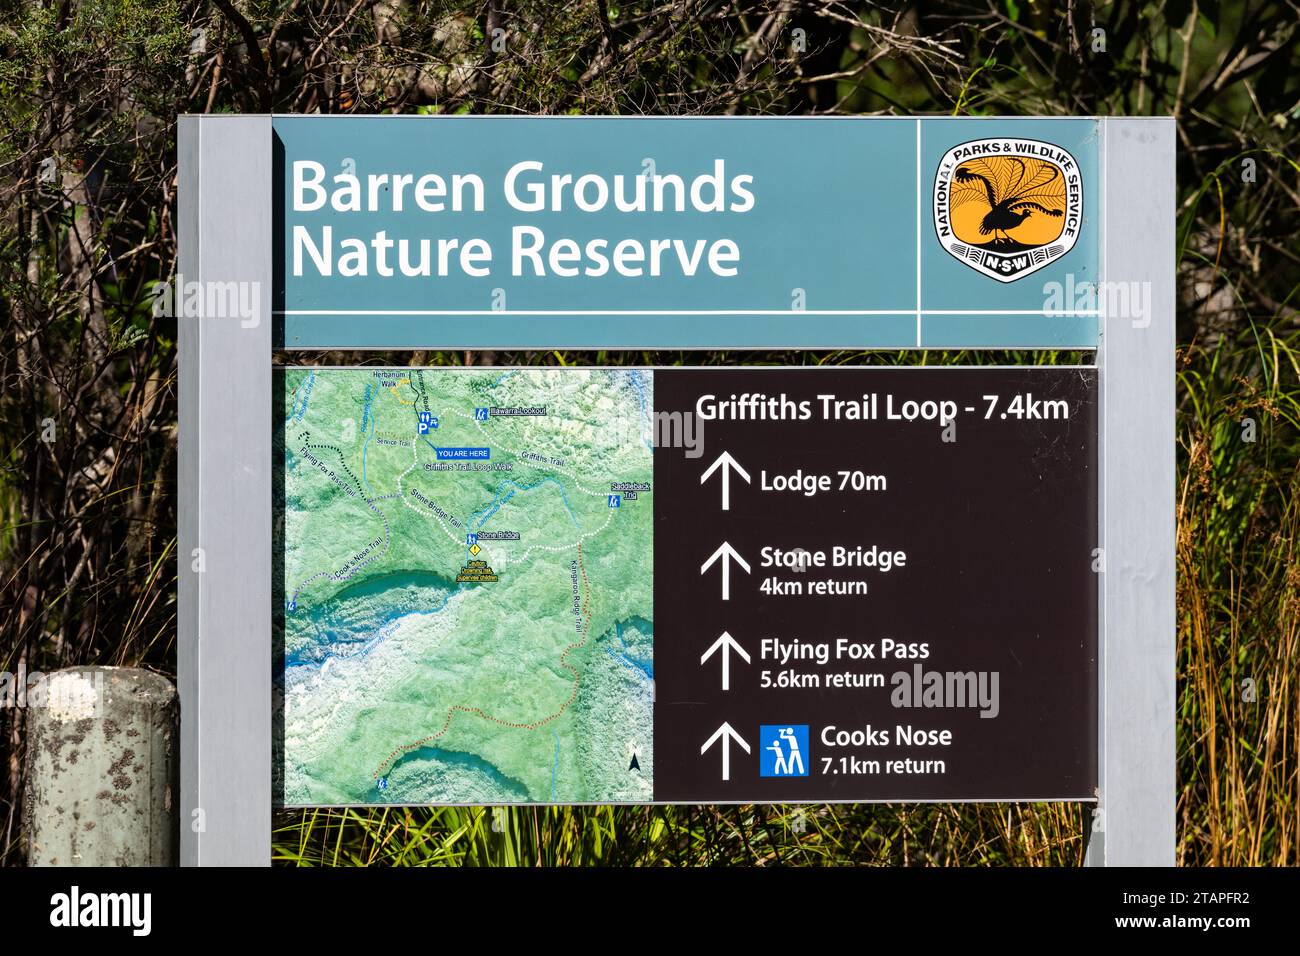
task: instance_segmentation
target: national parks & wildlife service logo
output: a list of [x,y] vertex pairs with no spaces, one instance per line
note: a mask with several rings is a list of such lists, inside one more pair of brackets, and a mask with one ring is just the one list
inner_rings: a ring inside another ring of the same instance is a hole
[[933,211],[936,234],[945,251],[969,267],[1003,283],[1023,277],[1064,256],[1076,243],[1082,220],[1082,184],[1078,164],[1070,153],[1059,146],[1034,140],[999,138],[965,142],[947,151],[941,159],[935,178]]

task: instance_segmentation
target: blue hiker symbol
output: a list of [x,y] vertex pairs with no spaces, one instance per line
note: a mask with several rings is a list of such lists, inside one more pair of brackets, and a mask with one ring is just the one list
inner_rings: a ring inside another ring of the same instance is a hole
[[760,730],[760,746],[762,750],[760,761],[760,777],[807,777],[808,773],[806,760],[810,759],[808,725],[781,724],[777,725],[761,725]]

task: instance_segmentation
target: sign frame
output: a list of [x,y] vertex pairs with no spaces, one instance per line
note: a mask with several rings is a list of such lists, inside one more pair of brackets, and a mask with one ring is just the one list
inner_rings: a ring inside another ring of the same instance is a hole
[[[182,704],[180,809],[182,866],[271,864],[272,759],[272,427],[273,272],[275,223],[271,115],[186,115],[178,121],[178,282],[247,283],[260,290],[251,318],[205,319],[178,311],[180,411],[178,445],[178,683]],[[1098,792],[1085,861],[1090,865],[1173,865],[1175,849],[1175,197],[1175,127],[1172,118],[1099,118],[1100,266],[1103,284],[1135,283],[1148,293],[1145,317],[1114,313],[1101,296],[1096,362],[1099,384]],[[918,168],[918,221],[930,199]],[[983,118],[965,118],[977,139]],[[864,117],[825,119],[830,122],[874,122]],[[439,122],[437,117],[409,117],[406,122]]]

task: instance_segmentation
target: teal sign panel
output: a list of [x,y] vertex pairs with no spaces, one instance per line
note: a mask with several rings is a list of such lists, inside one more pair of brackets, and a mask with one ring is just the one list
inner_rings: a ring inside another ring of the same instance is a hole
[[1091,119],[1037,119],[289,116],[274,118],[277,223],[276,308],[281,346],[293,348],[1095,348],[1100,323],[1085,290],[1099,281],[1099,122]]

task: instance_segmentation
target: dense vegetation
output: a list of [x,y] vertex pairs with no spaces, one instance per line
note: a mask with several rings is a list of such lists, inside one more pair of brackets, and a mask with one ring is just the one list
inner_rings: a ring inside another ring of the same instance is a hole
[[[1179,861],[1189,864],[1296,864],[1300,834],[1300,548],[1297,287],[1300,265],[1296,131],[1300,126],[1300,18],[1289,2],[1127,2],[1061,5],[1023,0],[883,4],[797,0],[551,3],[529,0],[437,4],[381,0],[0,0],[0,671],[49,670],[75,663],[130,664],[175,671],[176,323],[152,316],[151,284],[175,273],[175,115],[190,112],[286,112],[1147,114],[1174,115],[1179,130]],[[278,813],[275,840],[278,861],[314,863],[1077,863],[1082,855],[1086,809],[1068,805],[525,810],[493,815],[473,810]],[[0,861],[22,862],[23,709],[0,709]],[[440,363],[612,361],[672,363],[678,356],[406,353],[366,361]],[[745,360],[799,364],[898,361],[893,355],[801,354],[748,356]],[[991,356],[929,354],[922,361],[983,361]],[[339,364],[361,357],[330,353],[314,359]]]

